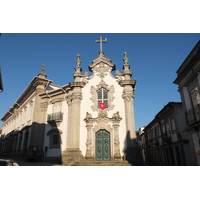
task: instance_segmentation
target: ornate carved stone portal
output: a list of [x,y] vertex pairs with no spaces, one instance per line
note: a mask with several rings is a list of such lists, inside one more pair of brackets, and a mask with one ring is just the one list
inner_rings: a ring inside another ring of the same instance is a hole
[[95,157],[94,153],[95,143],[94,139],[92,139],[99,130],[103,130],[103,129],[107,131],[112,135],[113,135],[113,151],[111,151],[113,155],[111,155],[111,158],[118,159],[122,158],[121,157],[120,152],[119,130],[118,130],[120,122],[122,119],[120,116],[119,112],[114,113],[112,117],[110,119],[106,110],[105,109],[99,111],[98,116],[97,118],[93,118],[91,114],[87,112],[84,120],[86,123],[87,131],[86,150],[86,154],[85,158],[88,159],[94,159]]

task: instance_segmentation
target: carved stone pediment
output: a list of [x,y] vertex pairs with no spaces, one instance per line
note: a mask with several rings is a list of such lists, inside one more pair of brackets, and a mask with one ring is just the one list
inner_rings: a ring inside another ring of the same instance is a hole
[[112,128],[110,124],[105,123],[101,122],[103,123],[96,124],[93,129],[94,132],[96,132],[102,129],[104,129],[108,131],[109,132],[113,131],[112,130]]
[[96,87],[96,91],[103,87],[104,88],[108,90],[109,90],[109,86],[102,80],[101,81]]
[[88,66],[90,71],[91,71],[93,72],[97,67],[101,65],[101,67],[103,63],[104,65],[104,67],[110,68],[111,71],[114,71],[115,69],[115,63],[114,65],[110,59],[103,56],[104,55],[99,55],[99,57],[93,60],[91,65]]
[[106,118],[108,115],[106,111],[107,110],[100,110],[98,114],[98,118]]
[[83,120],[87,123],[85,124],[91,124],[95,123],[100,124],[108,124],[110,121],[110,123],[119,124],[119,123],[122,119],[119,113],[119,111],[118,111],[115,113],[113,115],[110,119],[108,116],[108,114],[106,110],[100,110],[99,114],[98,112],[98,116],[97,118],[93,118],[91,114],[87,112],[86,115],[85,119]]
[[97,76],[101,77],[99,78],[104,78],[107,74],[105,73],[111,71],[110,67],[108,67],[102,63],[101,62],[101,66],[100,64],[98,68],[97,66],[94,70],[95,73],[96,71]]

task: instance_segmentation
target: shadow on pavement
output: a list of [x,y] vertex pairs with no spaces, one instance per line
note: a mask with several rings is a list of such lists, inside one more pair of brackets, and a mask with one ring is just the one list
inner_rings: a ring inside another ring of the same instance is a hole
[[13,160],[20,166],[62,166],[60,165],[55,163],[41,162],[32,162],[21,160],[11,159]]

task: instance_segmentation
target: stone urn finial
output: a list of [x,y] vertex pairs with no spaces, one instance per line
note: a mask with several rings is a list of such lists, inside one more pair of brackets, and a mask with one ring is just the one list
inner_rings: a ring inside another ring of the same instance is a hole
[[128,61],[127,52],[124,52],[124,60],[123,58],[124,64],[128,64]]

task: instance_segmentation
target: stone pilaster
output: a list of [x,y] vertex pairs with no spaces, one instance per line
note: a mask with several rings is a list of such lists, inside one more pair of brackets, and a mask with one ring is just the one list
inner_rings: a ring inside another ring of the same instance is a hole
[[[142,159],[140,149],[136,144],[136,133],[135,128],[134,109],[133,105],[134,99],[134,95],[133,91],[131,93],[130,90],[131,85],[128,89],[125,85],[123,96],[122,94],[122,96],[124,100],[125,106],[126,125],[127,135],[127,148],[124,155],[126,160],[127,160],[134,165],[141,165],[142,163]],[[129,93],[128,91],[129,89]]]
[[82,95],[81,94],[77,94],[72,97],[72,111],[71,116],[72,114],[71,119],[71,130],[72,142],[69,147],[72,148],[79,148],[80,132],[80,104],[82,99]]
[[[46,79],[47,75],[45,73],[45,65],[43,62],[41,72],[34,79],[31,84],[35,91],[35,95],[34,106],[32,122],[31,127],[30,141],[29,148],[26,152],[31,152],[30,157],[28,153],[27,156],[28,159],[33,159],[39,161],[43,161],[44,155],[44,150],[43,152],[44,144],[44,138],[46,122],[46,116],[48,104],[48,100],[46,99],[42,99],[40,95],[40,94],[44,92],[46,87],[51,81]],[[36,150],[33,152],[32,148]]]
[[136,145],[135,139],[136,139],[135,127],[134,110],[133,104],[134,98],[134,96],[132,86],[126,85],[124,88],[124,92],[122,96],[123,100],[124,98],[125,110],[126,121],[127,139],[127,147],[135,147]]
[[70,82],[69,85],[71,89],[67,98],[68,108],[68,119],[67,140],[67,145],[66,149],[63,153],[62,156],[62,160],[63,164],[67,165],[71,165],[74,161],[75,162],[83,160],[83,156],[79,146],[80,142],[80,111],[82,96],[82,91],[81,93],[82,88],[87,83],[81,80],[87,76],[87,72],[86,74],[81,74],[82,69],[80,65],[81,63],[80,56],[78,53],[76,62],[77,66],[75,68],[75,73],[73,76],[75,80],[75,82]]
[[135,147],[136,145],[135,139],[136,139],[135,127],[134,110],[133,104],[134,98],[134,92],[136,81],[137,80],[131,80],[132,73],[130,70],[130,66],[128,63],[128,59],[127,54],[128,53],[124,52],[124,60],[123,58],[124,63],[123,68],[124,70],[121,74],[118,70],[116,73],[118,77],[118,81],[121,86],[123,87],[123,91],[122,98],[124,99],[125,111],[125,116],[127,136],[127,147]]
[[72,139],[71,134],[68,134],[69,133],[71,133],[71,123],[72,119],[71,121],[72,117],[72,101],[70,97],[67,97],[66,101],[67,99],[68,109],[68,119],[67,130],[67,141],[66,146],[69,147],[70,147],[71,141]]
[[[35,103],[33,117],[33,121],[31,127],[30,141],[30,145],[29,146],[31,152],[33,147],[36,147],[37,149],[33,157],[27,158],[29,159],[33,159],[38,161],[42,161],[44,156],[43,148],[44,144],[44,138],[46,122],[46,115],[47,111],[48,103],[47,99],[41,99],[41,98],[38,94],[35,98]],[[39,91],[38,93],[40,93]]]
[[86,149],[86,154],[85,158],[87,159],[91,159],[92,157],[92,140],[91,133],[92,135],[92,130],[91,130],[93,126],[91,123],[87,123],[86,128],[87,126],[87,134]]
[[73,163],[74,162],[81,161],[83,158],[82,153],[80,150],[79,144],[80,142],[80,104],[82,99],[81,88],[82,87],[75,87],[74,86],[72,95],[69,97],[68,98],[68,102],[69,112],[68,117],[69,115],[68,122],[67,142],[67,147],[65,151],[63,152],[62,157],[62,161],[65,165],[69,165]]
[[120,150],[119,143],[120,145],[119,138],[119,131],[118,130],[119,126],[119,122],[115,122],[113,123],[114,131],[114,159],[121,159]]
[[129,161],[129,162],[137,165],[137,164],[141,163],[140,152],[136,144],[136,134],[135,127],[134,108],[134,99],[135,95],[134,92],[135,88],[136,80],[131,80],[132,73],[130,70],[130,66],[128,63],[128,59],[127,54],[128,53],[124,52],[124,60],[123,58],[124,63],[123,68],[124,70],[121,74],[118,70],[116,73],[118,80],[119,84],[123,87],[123,91],[122,98],[124,99],[125,111],[126,130],[127,132],[126,137],[127,143],[127,147],[124,155],[125,159]]

